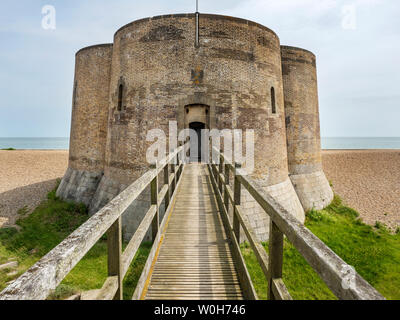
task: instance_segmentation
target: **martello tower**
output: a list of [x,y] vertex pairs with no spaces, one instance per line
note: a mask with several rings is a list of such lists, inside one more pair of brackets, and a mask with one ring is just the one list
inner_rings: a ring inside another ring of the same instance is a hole
[[[304,221],[304,211],[314,208],[320,209],[331,203],[333,193],[322,170],[316,67],[316,57],[308,50],[280,45],[279,37],[271,30],[257,23],[233,17],[205,14],[175,14],[148,18],[132,22],[115,32],[114,43],[88,47],[77,51],[72,116],[69,167],[58,190],[58,195],[63,198],[87,204],[93,214],[139,177],[149,168],[145,158],[149,145],[146,141],[147,131],[160,127],[167,133],[169,121],[176,120],[180,129],[189,127],[195,123],[211,129],[254,129],[256,134],[255,157],[256,169],[252,177],[261,182],[265,189],[298,219]],[[245,193],[241,202],[261,241],[268,236],[268,218]],[[147,197],[142,197],[124,218],[124,230],[127,237],[133,233],[147,205]]]

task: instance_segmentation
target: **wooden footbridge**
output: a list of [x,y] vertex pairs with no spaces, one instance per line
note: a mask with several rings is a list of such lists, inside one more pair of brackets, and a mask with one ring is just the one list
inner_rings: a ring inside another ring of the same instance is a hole
[[154,268],[150,272],[142,297],[148,299],[243,299],[243,296],[237,272],[229,245],[229,239],[224,229],[217,203],[206,167],[199,164],[188,164],[184,170],[181,183],[177,191],[177,196],[172,208],[171,216],[166,227],[163,240],[160,244],[159,254],[154,260]]
[[[218,152],[218,163],[206,164],[185,164],[181,163],[183,148],[181,147],[156,166],[152,168],[85,223],[1,293],[0,300],[35,300],[46,299],[101,237],[107,232],[108,252],[108,276],[102,288],[95,291],[90,298],[98,300],[121,300],[123,293],[123,280],[148,230],[152,230],[153,246],[132,299],[173,300],[195,300],[204,299],[209,300],[258,299],[240,250],[240,229],[242,229],[266,277],[268,284],[268,299],[290,300],[291,296],[282,280],[283,248],[284,236],[289,240],[339,299],[384,299],[380,294],[356,273],[350,274],[348,265],[271,197],[254,181],[241,173],[240,169]],[[241,188],[246,189],[270,217],[269,255],[256,237],[240,207]],[[122,250],[121,215],[150,185],[151,192],[151,205],[136,232],[126,247]],[[160,210],[164,206],[165,214],[160,221]],[[164,185],[158,183],[162,174]],[[233,218],[228,217],[232,207]]]

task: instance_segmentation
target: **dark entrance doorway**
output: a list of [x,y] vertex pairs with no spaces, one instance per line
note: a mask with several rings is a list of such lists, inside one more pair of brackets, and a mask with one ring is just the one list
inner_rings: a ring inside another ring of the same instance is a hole
[[193,148],[197,148],[197,156],[191,152],[190,155],[190,161],[193,162],[201,162],[202,147],[201,140],[201,133],[204,128],[205,130],[205,124],[201,122],[191,122],[189,125],[189,129],[190,129],[194,130],[197,134],[198,141],[197,143],[197,147],[191,140],[190,146],[191,150]]

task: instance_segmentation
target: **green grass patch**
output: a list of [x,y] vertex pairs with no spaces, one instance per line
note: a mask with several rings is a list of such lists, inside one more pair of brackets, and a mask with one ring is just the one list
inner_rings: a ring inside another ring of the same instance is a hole
[[[364,278],[388,299],[400,299],[400,233],[391,234],[383,224],[377,223],[374,227],[366,225],[359,219],[356,211],[343,205],[339,197],[335,197],[331,205],[325,209],[319,211],[313,210],[307,213],[306,226],[349,264],[353,266]],[[0,229],[0,264],[15,258],[19,263],[17,276],[7,276],[10,270],[0,271],[0,290],[4,289],[9,281],[13,280],[25,271],[64,239],[89,218],[85,206],[63,201],[57,198],[54,190],[48,194],[48,198],[29,215],[29,211],[26,207],[19,209],[20,218],[17,223],[19,230],[12,228]],[[49,299],[63,299],[78,292],[101,288],[107,276],[107,245],[104,236],[85,256],[64,280]],[[336,299],[319,277],[291,244],[285,240],[283,278],[293,298],[302,300],[317,299]],[[131,299],[138,280],[151,248],[151,243],[144,243],[140,248],[124,280],[124,299]],[[265,278],[249,245],[243,243],[242,251],[259,297],[266,300],[267,286]],[[263,243],[264,247],[268,252],[268,243]]]
[[152,244],[147,242],[148,243],[143,243],[139,249],[133,262],[125,277],[124,282],[124,300],[131,300],[139,279],[142,273],[145,264],[152,248]]
[[14,151],[17,149],[13,148],[5,148],[0,150],[4,151]]
[[20,232],[13,228],[5,229],[0,229],[0,242],[7,250],[16,254],[22,259],[31,256],[41,257],[52,249],[71,233],[88,218],[86,206],[62,201],[55,196],[55,189],[48,194],[48,199],[38,206],[31,215],[25,217],[28,212],[27,208],[20,209],[18,213],[21,217],[16,223],[20,228]]
[[[63,201],[56,197],[56,188],[48,194],[47,200],[42,203],[28,216],[29,210],[25,207],[18,211],[20,218],[17,222],[19,231],[15,228],[6,228],[0,229],[0,264],[7,262],[11,258],[19,261],[18,274],[13,276],[7,276],[10,270],[0,271],[0,291],[6,287],[8,282],[15,279],[55,247],[89,218],[86,206]],[[86,255],[69,274],[49,298],[54,299],[63,299],[79,292],[101,288],[107,277],[107,244],[104,236]],[[140,248],[124,280],[124,298],[131,299],[135,288],[151,248],[151,244],[145,242]]]
[[[336,298],[305,260],[289,242],[285,241],[284,246],[284,254],[283,279],[293,299],[298,300],[331,300]],[[244,258],[259,299],[266,300],[268,287],[266,279],[249,244],[245,243],[241,247]],[[263,243],[264,247],[268,253],[268,243]]]
[[0,290],[4,289],[9,281],[13,280],[21,274],[57,245],[82,223],[86,220],[88,216],[85,206],[66,202],[59,200],[55,195],[55,189],[48,194],[48,198],[34,210],[32,214],[27,217],[28,209],[25,207],[19,210],[20,219],[16,223],[19,227],[19,231],[15,228],[4,228],[0,229],[0,264],[7,262],[10,258],[18,261],[19,265],[17,269],[18,274],[13,276],[7,276],[8,270],[0,271]]
[[[55,292],[50,298],[55,299],[64,299],[76,293],[96,289],[100,289],[103,285],[107,277],[107,246],[106,241],[102,240],[95,245],[62,282]],[[152,245],[151,243],[143,243],[139,249],[125,277],[123,284],[124,289],[123,291],[124,299],[131,300],[138,281],[141,275],[144,266],[151,249]]]
[[[335,196],[334,202],[325,209],[319,211],[313,210],[307,213],[306,226],[346,262],[354,267],[358,273],[388,299],[400,299],[400,233],[391,234],[384,225],[378,223],[374,228],[363,223],[358,217],[358,213],[354,210],[345,206],[339,197]],[[323,282],[293,246],[285,239],[284,255],[283,279],[289,291],[294,299],[316,299],[323,300],[335,298]],[[243,244],[242,250],[257,292],[261,298],[265,299],[267,290],[266,281],[253,253],[248,244]],[[264,246],[268,252],[268,246],[265,242]]]

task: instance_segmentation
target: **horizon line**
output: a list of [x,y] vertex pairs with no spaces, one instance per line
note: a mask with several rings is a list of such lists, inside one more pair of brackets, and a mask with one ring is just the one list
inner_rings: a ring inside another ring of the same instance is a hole
[[[50,139],[48,138],[57,139],[70,139],[70,137],[68,136],[62,136],[64,137],[58,136],[23,136],[19,137],[13,136],[0,136],[0,139]],[[321,139],[341,138],[400,138],[400,136],[322,136]]]

